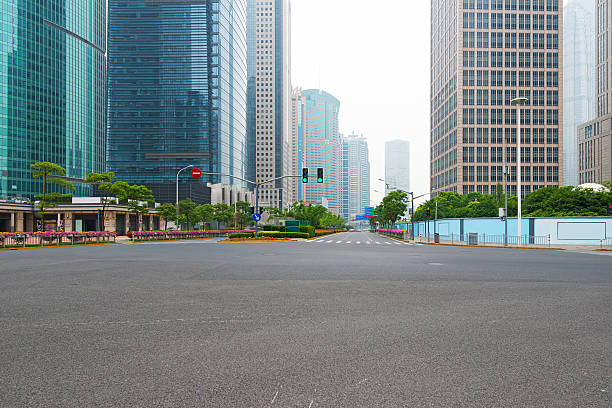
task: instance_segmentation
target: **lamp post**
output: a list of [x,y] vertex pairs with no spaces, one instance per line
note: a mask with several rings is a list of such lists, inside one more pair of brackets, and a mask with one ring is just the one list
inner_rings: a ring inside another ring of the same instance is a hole
[[177,171],[176,182],[176,205],[177,225],[177,230],[181,229],[180,228],[179,219],[178,221],[179,215],[179,176],[181,172],[189,168],[191,168],[195,166],[193,165],[189,165]]
[[522,197],[521,166],[521,106],[528,103],[528,99],[524,97],[519,97],[511,100],[511,104],[517,106],[517,190],[518,212],[518,245],[521,246],[522,234]]

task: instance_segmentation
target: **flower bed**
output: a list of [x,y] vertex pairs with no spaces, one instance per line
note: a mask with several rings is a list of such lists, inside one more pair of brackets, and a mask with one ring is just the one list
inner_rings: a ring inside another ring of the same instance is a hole
[[345,232],[347,230],[341,229],[316,229],[315,232],[315,236],[323,236],[341,232]]
[[380,229],[376,230],[369,230],[371,231],[380,233],[386,235],[398,238],[403,238],[404,234],[406,231],[398,229]]
[[270,241],[279,242],[296,242],[289,238],[284,238],[269,236],[261,236],[257,237],[241,237],[229,238],[225,240],[219,242],[272,242]]
[[215,230],[211,231],[137,231],[131,232],[131,237],[133,241],[147,241],[170,240],[201,239],[206,238],[225,237],[229,234],[238,233],[250,233],[250,230]]

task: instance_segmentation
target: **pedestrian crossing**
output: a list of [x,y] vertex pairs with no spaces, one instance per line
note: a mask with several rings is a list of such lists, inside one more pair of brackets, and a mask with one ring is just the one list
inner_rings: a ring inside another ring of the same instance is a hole
[[305,242],[309,243],[323,244],[340,245],[351,245],[374,246],[414,246],[415,244],[407,242],[394,241],[378,240],[370,240],[360,241],[344,240],[330,239],[325,238],[307,241]]

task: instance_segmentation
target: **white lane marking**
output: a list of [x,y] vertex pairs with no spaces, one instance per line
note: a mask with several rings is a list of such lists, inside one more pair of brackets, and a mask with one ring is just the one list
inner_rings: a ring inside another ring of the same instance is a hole
[[352,242],[350,241],[346,241],[347,244],[350,244]]
[[368,245],[372,243],[370,241],[366,241],[366,245],[367,243]]
[[605,252],[598,252],[592,251],[594,252],[580,252],[578,253],[592,255],[608,256],[612,256],[612,252],[607,253]]
[[331,243],[334,241],[332,240],[328,240],[327,243]]
[[391,243],[389,242],[385,242],[385,244],[391,245]]
[[270,404],[271,405],[273,405],[279,393],[279,391],[277,390],[275,395]]
[[342,243],[342,241],[338,241],[336,242],[337,244]]
[[395,245],[403,245],[401,243],[397,243],[396,241]]
[[356,244],[358,244],[358,245],[362,243],[359,241],[357,241]]
[[376,242],[377,245],[380,245],[380,242]]

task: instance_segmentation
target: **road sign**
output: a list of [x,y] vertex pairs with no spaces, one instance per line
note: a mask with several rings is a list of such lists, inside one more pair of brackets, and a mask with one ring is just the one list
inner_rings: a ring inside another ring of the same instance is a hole
[[196,179],[200,178],[202,175],[202,173],[200,169],[198,168],[193,168],[191,171],[191,176]]
[[259,222],[261,219],[261,214],[257,213],[254,213],[252,217],[255,222]]

